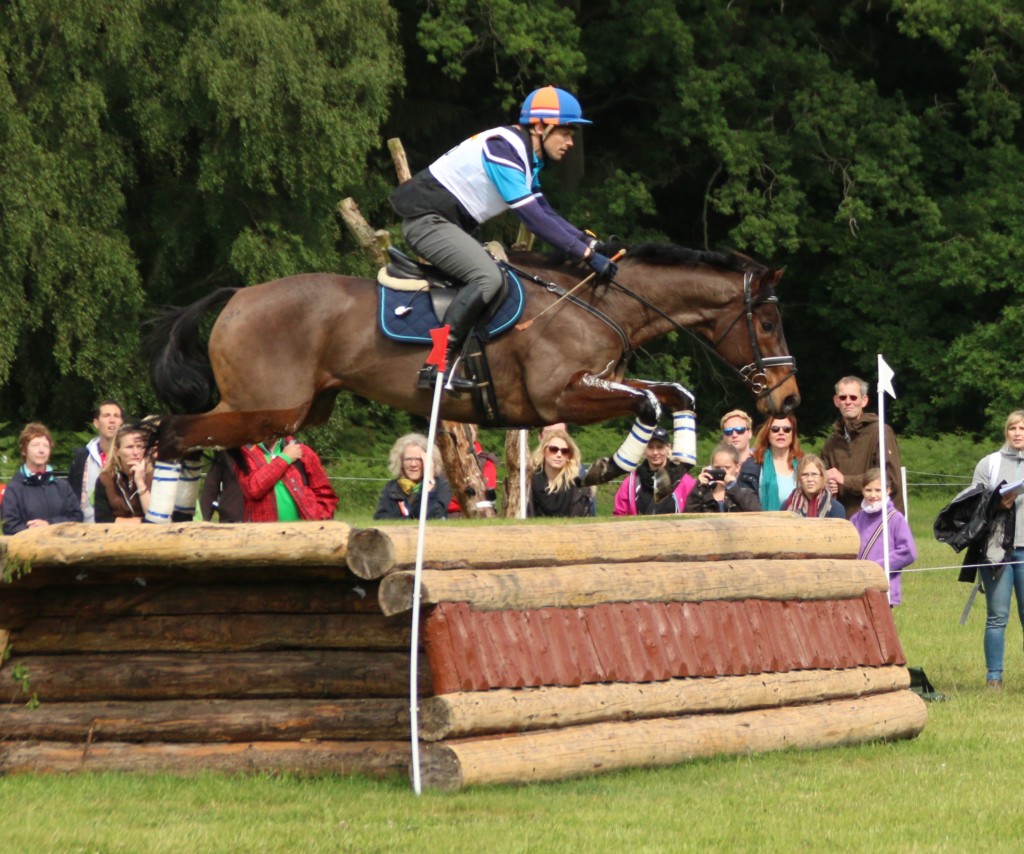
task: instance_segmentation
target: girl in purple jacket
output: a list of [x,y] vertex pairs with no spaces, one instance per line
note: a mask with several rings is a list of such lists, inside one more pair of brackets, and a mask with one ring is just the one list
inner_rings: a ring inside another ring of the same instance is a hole
[[882,527],[883,505],[888,524],[890,605],[901,605],[901,570],[914,562],[917,557],[916,546],[907,519],[896,509],[888,495],[883,503],[880,469],[872,467],[864,476],[861,509],[849,519],[859,533],[861,544],[857,559],[871,560],[884,567]]

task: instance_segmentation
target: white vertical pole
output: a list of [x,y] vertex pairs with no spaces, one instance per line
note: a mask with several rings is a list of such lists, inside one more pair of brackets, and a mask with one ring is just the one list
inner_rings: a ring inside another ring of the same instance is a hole
[[520,449],[519,459],[520,481],[520,496],[519,519],[526,519],[528,488],[528,471],[529,431],[521,428],[519,445]]
[[412,748],[412,772],[414,793],[421,795],[421,783],[418,726],[418,656],[422,568],[429,497],[429,487],[434,477],[433,460],[438,417],[444,381],[443,371],[438,370],[434,391],[427,441],[427,449],[424,462],[418,527],[412,603],[412,620],[410,650],[410,724]]
[[[888,503],[886,454],[885,439],[885,397],[886,391],[880,379],[877,387],[879,424],[878,436],[882,500],[881,518],[883,550],[883,567],[886,574],[886,580],[888,586],[890,561],[889,556],[889,533],[887,521],[887,507]],[[883,367],[885,363],[882,355],[878,353],[878,374],[881,379],[885,371]],[[891,605],[891,589],[887,594]]]

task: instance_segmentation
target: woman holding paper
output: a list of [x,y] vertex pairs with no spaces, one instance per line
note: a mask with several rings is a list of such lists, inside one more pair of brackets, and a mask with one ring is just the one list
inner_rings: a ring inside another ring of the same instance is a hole
[[[1016,595],[1018,615],[1024,625],[1024,506],[1022,480],[1024,476],[1024,410],[1015,410],[1008,415],[1004,429],[1005,442],[1000,450],[986,456],[976,465],[971,485],[978,484],[1005,492],[999,505],[1008,513],[996,530],[990,530],[989,554],[994,544],[1002,554],[1001,559],[979,570],[986,598],[987,615],[984,643],[988,687],[999,690],[1002,686],[1005,639],[1012,595]],[[993,543],[1000,530],[1004,533],[1000,543]]]

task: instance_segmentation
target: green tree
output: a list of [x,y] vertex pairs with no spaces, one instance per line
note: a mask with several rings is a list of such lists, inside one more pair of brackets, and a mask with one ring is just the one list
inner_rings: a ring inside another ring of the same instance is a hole
[[366,159],[380,144],[379,130],[402,79],[396,15],[384,0],[325,0],[311,4],[280,0],[121,0],[14,0],[4,6],[0,42],[4,79],[0,86],[0,306],[11,324],[0,345],[0,374],[4,412],[67,421],[83,418],[92,394],[126,393],[134,402],[145,402],[144,373],[135,364],[139,322],[150,306],[188,301],[217,285],[242,285],[301,271],[338,269],[344,264],[333,210],[338,200],[367,186]]

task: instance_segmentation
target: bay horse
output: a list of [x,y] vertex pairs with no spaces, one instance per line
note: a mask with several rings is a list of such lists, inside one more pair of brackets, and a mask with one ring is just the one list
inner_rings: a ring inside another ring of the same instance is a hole
[[[500,418],[489,426],[534,427],[561,421],[581,425],[633,414],[649,435],[665,406],[674,412],[692,409],[693,397],[680,384],[624,377],[628,356],[644,344],[677,328],[693,333],[742,376],[764,414],[781,416],[799,405],[795,361],[787,350],[775,288],[783,271],[764,267],[743,254],[697,251],[670,244],[629,245],[613,282],[588,287],[550,307],[581,279],[580,266],[529,253],[512,253],[509,265],[540,285],[526,282],[525,318],[537,318],[528,328],[511,330],[485,346]],[[415,387],[424,349],[386,339],[377,329],[377,283],[373,280],[329,274],[303,274],[244,288],[224,288],[159,318],[150,341],[150,376],[159,400],[172,414],[161,416],[157,429],[158,460],[169,463],[205,447],[235,447],[291,433],[326,421],[341,389],[428,418],[433,394]],[[444,396],[441,418],[478,424],[484,420],[472,398]],[[223,305],[205,347],[199,333],[205,316]],[[624,470],[612,463],[597,475],[603,481]]]

